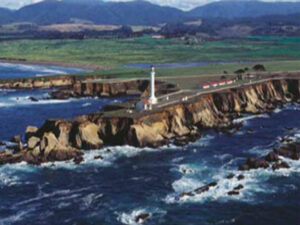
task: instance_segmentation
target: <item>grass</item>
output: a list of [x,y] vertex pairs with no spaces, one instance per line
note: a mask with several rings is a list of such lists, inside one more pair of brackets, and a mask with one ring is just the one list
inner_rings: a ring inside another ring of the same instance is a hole
[[[189,67],[175,68],[164,68],[156,69],[156,73],[157,77],[188,76],[192,76],[197,75],[202,76],[219,75],[223,75],[225,70],[229,74],[234,74],[235,71],[242,68],[249,68],[249,72],[255,72],[251,68],[257,63],[225,63],[213,64],[202,66]],[[102,70],[89,73],[91,75],[96,75],[100,77],[107,78],[148,78],[149,74],[149,69],[139,69],[124,67],[119,67],[109,70]],[[300,70],[300,61],[294,60],[296,61],[288,61],[264,62],[264,64],[268,72],[283,71],[291,71]],[[79,75],[85,75],[83,74],[76,74]]]
[[168,40],[162,39],[154,39],[146,36],[139,38],[112,40],[91,39],[83,40],[27,40],[0,42],[0,53],[1,57],[16,58],[24,58],[28,60],[38,60],[93,64],[100,65],[118,66],[130,63],[146,63],[183,62],[210,61],[225,61],[248,60],[300,60],[300,37],[252,37],[240,39],[228,39],[217,41],[207,42],[197,45],[186,45],[184,41],[179,39],[172,39]]
[[[180,39],[154,39],[145,35],[145,37],[128,39],[114,40],[95,39],[79,40],[25,40],[0,42],[0,54],[1,58],[16,58],[25,59],[31,61],[49,61],[69,63],[90,64],[110,67],[112,70],[107,70],[97,71],[91,74],[113,78],[148,77],[148,70],[142,69],[133,69],[122,66],[131,63],[154,63],[177,62],[218,61],[262,61],[268,71],[277,71],[300,70],[300,37],[277,37],[265,36],[229,39],[207,42],[197,45],[186,45],[184,41]],[[201,66],[184,68],[158,69],[157,76],[205,75],[222,74],[224,70],[231,74],[238,69],[247,67],[252,68],[255,63],[223,63]]]

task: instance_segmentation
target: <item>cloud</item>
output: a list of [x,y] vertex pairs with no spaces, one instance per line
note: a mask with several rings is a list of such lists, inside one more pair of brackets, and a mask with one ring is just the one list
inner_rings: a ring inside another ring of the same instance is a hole
[[[160,5],[176,7],[185,10],[189,10],[198,6],[199,6],[216,1],[220,1],[218,0],[147,0],[150,2]],[[36,3],[41,1],[43,0],[0,0],[0,7],[5,7],[13,9],[17,9],[29,4]],[[270,2],[279,1],[283,2],[284,1],[295,2],[300,1],[300,0],[264,0],[262,1]],[[103,0],[105,1],[120,2],[124,1],[122,2],[131,1],[129,0]],[[81,0],[84,1],[86,0]]]
[[0,0],[0,7],[4,7],[13,9],[17,9],[22,7],[26,5],[36,3],[41,1],[43,0]]

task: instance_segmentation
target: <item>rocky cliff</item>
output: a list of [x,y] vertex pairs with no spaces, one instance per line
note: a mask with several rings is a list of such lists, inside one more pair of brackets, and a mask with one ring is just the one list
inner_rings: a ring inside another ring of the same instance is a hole
[[270,112],[285,103],[298,101],[300,94],[300,84],[298,79],[282,79],[280,80],[272,80],[264,82],[195,97],[186,102],[172,105],[158,110],[141,112],[114,114],[99,113],[78,117],[72,120],[47,120],[44,125],[35,132],[31,132],[30,137],[27,134],[27,147],[20,154],[37,158],[40,162],[51,160],[62,160],[80,156],[78,149],[85,150],[98,149],[105,145],[123,145],[127,144],[139,147],[156,147],[168,143],[173,140],[179,144],[184,143],[186,140],[195,139],[200,136],[202,131],[209,128],[222,129],[231,128],[233,124],[233,119],[244,113],[256,114]]

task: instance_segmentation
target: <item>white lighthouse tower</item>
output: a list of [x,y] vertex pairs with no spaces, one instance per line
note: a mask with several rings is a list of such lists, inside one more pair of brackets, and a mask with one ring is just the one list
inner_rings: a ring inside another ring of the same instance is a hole
[[155,95],[155,70],[154,66],[151,66],[150,79],[150,90],[149,103],[152,104],[157,104],[157,99]]

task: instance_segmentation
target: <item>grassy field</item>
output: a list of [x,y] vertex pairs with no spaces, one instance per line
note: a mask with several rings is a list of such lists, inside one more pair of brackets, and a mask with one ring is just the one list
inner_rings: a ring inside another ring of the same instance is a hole
[[[193,76],[197,75],[202,76],[225,75],[223,71],[226,71],[228,75],[233,75],[236,70],[245,68],[249,68],[249,72],[256,72],[251,69],[257,63],[220,63],[218,64],[212,64],[204,66],[189,67],[177,68],[164,68],[156,69],[156,73],[157,77],[184,76]],[[96,71],[88,74],[93,75],[97,75],[104,78],[148,78],[149,74],[149,69],[139,69],[123,67],[119,67],[109,70]],[[283,71],[291,71],[300,70],[300,61],[294,60],[296,61],[287,61],[265,62],[263,63],[266,68],[268,72]],[[80,75],[85,75],[83,74],[77,74]]]
[[[269,71],[300,70],[300,37],[251,37],[240,39],[230,39],[208,42],[196,45],[186,45],[184,41],[179,39],[154,39],[148,37],[129,39],[113,40],[87,39],[89,40],[27,40],[0,42],[0,54],[1,58],[20,58],[34,61],[38,60],[74,63],[92,64],[111,67],[112,69],[108,71],[98,71],[94,74],[101,75],[107,75],[110,77],[139,77],[147,75],[147,71],[142,69],[131,69],[121,66],[130,63],[154,63],[177,62],[218,61],[245,61],[249,60],[262,61]],[[171,76],[206,74],[219,74],[227,70],[229,74],[238,69],[246,67],[251,68],[255,63],[225,63],[223,64],[213,64],[205,66],[192,67],[188,68],[164,69],[158,70],[158,76]]]

